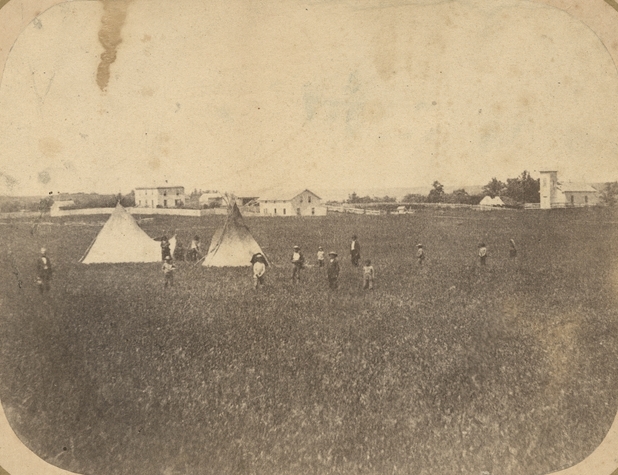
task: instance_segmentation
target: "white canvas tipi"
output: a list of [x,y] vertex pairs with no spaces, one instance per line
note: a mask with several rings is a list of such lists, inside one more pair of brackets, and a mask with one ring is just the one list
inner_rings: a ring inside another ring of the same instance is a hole
[[94,263],[118,263],[141,262],[156,262],[161,260],[161,253],[160,244],[148,236],[138,225],[135,220],[119,203],[108,220],[100,231],[80,262],[87,264]]
[[208,252],[203,261],[203,266],[227,267],[250,266],[250,262],[253,255],[259,252],[263,254],[262,250],[249,231],[235,202],[225,223],[221,228],[216,231],[212,239]]

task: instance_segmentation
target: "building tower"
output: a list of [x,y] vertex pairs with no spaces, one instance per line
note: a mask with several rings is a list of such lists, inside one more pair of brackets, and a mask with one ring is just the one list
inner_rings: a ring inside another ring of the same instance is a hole
[[559,172],[552,170],[540,171],[541,178],[540,182],[540,209],[552,209],[552,204],[556,202],[557,174]]

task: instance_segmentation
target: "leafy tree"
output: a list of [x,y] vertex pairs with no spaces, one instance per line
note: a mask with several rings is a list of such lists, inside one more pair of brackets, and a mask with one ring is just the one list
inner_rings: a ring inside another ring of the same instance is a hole
[[45,198],[40,199],[38,208],[41,214],[49,212],[54,202],[53,198],[51,197],[45,197]]
[[436,203],[443,202],[445,193],[444,188],[442,184],[436,180],[432,185],[434,187],[430,191],[427,198],[427,202]]
[[511,178],[507,179],[506,188],[503,194],[508,197],[518,202],[535,203],[540,202],[540,179],[533,179],[527,171],[523,171],[521,175],[516,178]]
[[352,192],[352,193],[348,195],[348,199],[347,202],[350,203],[357,203],[359,198],[356,192]]
[[425,195],[415,194],[409,193],[411,194],[407,194],[402,198],[401,202],[406,203],[420,203],[425,202],[427,198]]
[[450,196],[449,202],[463,204],[467,204],[469,201],[469,194],[464,190],[466,189],[460,189],[453,191],[453,192]]
[[599,199],[601,204],[608,206],[615,206],[618,200],[618,182],[607,182],[604,187],[601,191]]
[[483,193],[491,197],[499,196],[505,188],[507,186],[503,182],[494,177],[493,177],[490,182],[483,187]]

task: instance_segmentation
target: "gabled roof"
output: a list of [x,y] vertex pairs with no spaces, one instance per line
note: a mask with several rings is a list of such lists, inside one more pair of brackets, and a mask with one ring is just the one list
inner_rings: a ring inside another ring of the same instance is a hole
[[279,190],[269,189],[259,195],[258,201],[275,201],[273,200],[282,201],[290,201],[305,192],[309,192],[314,196],[319,199],[321,199],[317,194],[308,189],[298,190],[293,191],[287,190]]
[[567,192],[580,192],[595,193],[598,191],[590,185],[585,183],[573,183],[569,182],[563,183],[559,182],[557,185],[557,188],[564,193]]

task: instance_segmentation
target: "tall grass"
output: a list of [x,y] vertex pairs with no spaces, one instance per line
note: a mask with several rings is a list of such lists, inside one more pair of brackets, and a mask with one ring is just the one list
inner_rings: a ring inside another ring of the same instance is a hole
[[[7,267],[0,280],[3,295],[0,328],[0,396],[12,426],[24,442],[47,461],[73,471],[96,474],[276,474],[441,473],[542,474],[571,465],[586,457],[603,438],[616,413],[618,361],[616,353],[618,333],[615,291],[616,231],[613,217],[595,211],[475,213],[463,210],[440,213],[428,211],[409,216],[329,216],[322,218],[246,219],[272,263],[265,287],[254,293],[249,269],[211,269],[179,262],[174,288],[164,291],[160,265],[81,265],[76,262],[99,228],[72,219],[52,224],[32,235],[27,223],[4,226],[1,238]],[[290,252],[299,243],[311,265],[318,246],[338,251],[343,265],[339,291],[329,292],[324,269],[306,268],[301,285],[291,283]],[[143,225],[152,236],[176,232],[183,241],[198,233],[206,243],[223,218],[158,218]],[[56,268],[51,296],[41,299],[33,285],[33,265],[39,245],[46,244]],[[378,273],[375,291],[362,291],[360,270],[349,263],[348,248],[351,234],[359,234],[363,257],[371,259]],[[476,248],[481,239],[489,246],[488,267],[477,266]],[[428,254],[423,270],[417,266],[413,246],[422,241]],[[512,238],[519,244],[519,258],[508,259],[508,240]]]

